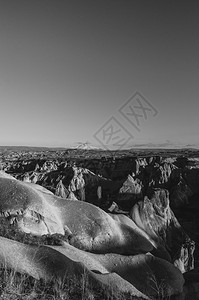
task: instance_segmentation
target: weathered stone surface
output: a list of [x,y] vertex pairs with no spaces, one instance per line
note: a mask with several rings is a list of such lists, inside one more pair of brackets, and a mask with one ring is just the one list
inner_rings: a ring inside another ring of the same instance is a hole
[[153,189],[148,196],[145,196],[143,201],[141,201],[134,205],[130,215],[134,222],[142,229],[159,245],[163,246],[167,250],[171,257],[174,264],[183,272],[187,271],[193,268],[193,252],[195,247],[194,243],[187,235],[183,230],[176,218],[169,205],[169,194],[167,190],[161,189]]
[[[31,233],[35,235],[50,234],[58,233],[64,235],[67,228],[71,236],[70,243],[79,248],[89,251],[103,253],[109,252],[130,254],[145,253],[153,249],[151,243],[146,240],[131,228],[126,225],[113,220],[108,214],[99,208],[93,205],[88,203],[63,199],[55,196],[50,193],[41,191],[45,188],[35,188],[35,184],[21,182],[15,179],[6,178],[0,177],[0,210],[3,214],[9,212],[10,218],[15,217],[16,224],[20,230],[27,233]],[[15,212],[20,210],[22,212],[19,217]]]
[[118,203],[126,201],[129,205],[132,201],[132,206],[138,199],[142,198],[142,186],[140,181],[138,180],[140,179],[135,179],[129,174],[127,178],[124,182],[122,186],[119,190],[119,195],[118,193],[117,201]]
[[0,237],[0,262],[1,266],[6,266],[22,273],[26,273],[38,279],[43,278],[50,281],[53,278],[57,278],[64,282],[70,274],[78,276],[86,274],[93,284],[100,283],[107,288],[117,288],[116,291],[127,292],[133,296],[143,299],[149,299],[153,296],[158,297],[163,295],[168,297],[172,295],[182,292],[184,280],[182,274],[171,264],[163,260],[156,258],[150,254],[141,254],[133,256],[124,256],[116,254],[108,254],[102,255],[98,254],[94,254],[77,249],[67,243],[63,243],[63,246],[41,246],[37,247],[29,245],[25,245],[21,243]]
[[55,189],[55,195],[64,199],[78,200],[75,196],[73,192],[68,190],[64,185],[62,181],[63,180],[60,180],[57,185]]

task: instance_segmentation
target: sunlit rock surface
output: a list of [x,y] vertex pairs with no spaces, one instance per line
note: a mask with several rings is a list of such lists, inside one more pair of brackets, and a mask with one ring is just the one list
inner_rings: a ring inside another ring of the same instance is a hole
[[37,235],[58,233],[64,235],[69,232],[70,236],[70,243],[81,249],[94,252],[105,253],[110,252],[117,253],[130,254],[145,253],[154,249],[149,241],[139,234],[132,228],[126,225],[113,220],[108,214],[99,208],[91,204],[85,202],[62,199],[54,195],[43,188],[33,184],[21,182],[15,179],[0,177],[0,211],[2,215],[9,215],[10,220],[15,219],[15,223],[21,231]]
[[169,253],[174,264],[183,272],[193,269],[194,265],[194,261],[193,254],[195,248],[195,244],[188,236],[181,227],[169,205],[169,194],[167,190],[156,188],[158,189],[152,189],[148,195],[144,197],[143,201],[139,201],[138,203],[134,205],[130,214],[133,221],[153,239],[157,245],[163,246],[168,253]]
[[[93,283],[97,281],[110,288],[116,288],[123,292],[127,292],[133,296],[141,297],[143,299],[150,299],[151,296],[158,296],[162,294],[165,296],[181,293],[183,289],[184,280],[180,271],[171,264],[164,260],[155,257],[150,254],[141,254],[133,256],[123,256],[116,254],[94,254],[77,249],[66,243],[61,246],[40,246],[38,247],[27,245],[1,237],[0,240],[0,262],[2,266],[6,264],[8,268],[12,268],[19,272],[26,273],[38,279],[43,278],[50,281],[53,278],[61,279],[62,281],[67,280],[67,276],[71,273],[78,275],[86,273]],[[160,290],[162,284],[162,291]]]

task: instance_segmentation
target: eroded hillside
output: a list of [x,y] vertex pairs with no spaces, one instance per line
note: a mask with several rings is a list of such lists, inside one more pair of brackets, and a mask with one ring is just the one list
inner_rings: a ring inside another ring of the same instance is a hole
[[[43,278],[47,279],[53,276],[64,278],[64,272],[81,273],[81,268],[85,268],[91,280],[106,286],[115,286],[123,293],[130,293],[132,297],[151,298],[161,296],[156,286],[164,283],[164,297],[179,294],[186,299],[190,299],[190,286],[197,286],[198,278],[199,255],[198,246],[199,240],[198,229],[199,204],[197,200],[199,193],[199,160],[196,152],[189,150],[177,153],[173,151],[151,153],[151,151],[136,153],[127,151],[112,153],[94,151],[60,150],[39,150],[35,151],[10,149],[1,153],[0,200],[2,231],[1,229],[2,243],[0,251],[1,260],[5,259],[5,249],[15,249],[27,257],[26,264],[20,264],[18,271],[27,273],[36,278]],[[10,252],[6,250],[6,259],[12,269],[16,264],[15,259]],[[56,254],[57,259],[53,266],[53,274],[49,263],[55,255],[53,251],[61,254]],[[37,265],[34,258],[36,248],[41,265]],[[42,260],[45,252],[49,258]],[[28,266],[33,259],[33,267]]]

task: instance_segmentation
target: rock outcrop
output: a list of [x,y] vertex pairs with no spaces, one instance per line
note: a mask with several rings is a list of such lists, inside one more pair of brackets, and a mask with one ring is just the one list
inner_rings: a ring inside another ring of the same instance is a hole
[[169,205],[169,194],[167,190],[161,189],[152,189],[148,195],[144,197],[144,200],[139,202],[135,204],[130,214],[132,219],[136,224],[139,227],[143,230],[153,239],[157,246],[158,250],[160,245],[162,247],[170,254],[173,263],[183,272],[193,269],[193,260],[194,262],[193,254],[195,246],[194,242],[189,238],[180,225],[175,216]]
[[68,200],[57,197],[47,191],[43,188],[36,188],[37,185],[23,182],[10,178],[0,177],[0,211],[3,216],[9,216],[10,221],[16,225],[18,229],[26,233],[30,233],[35,235],[56,234],[66,235],[70,237],[70,243],[76,247],[88,251],[101,253],[114,252],[112,253],[131,254],[145,253],[153,250],[153,245],[145,238],[132,228],[126,225],[113,220],[108,214],[99,208],[91,204],[85,202]]
[[55,189],[55,195],[64,199],[77,200],[78,200],[75,196],[73,192],[66,188],[63,183],[62,180],[60,180],[57,185]]
[[25,273],[32,276],[37,279],[42,278],[46,280],[51,280],[55,278],[64,283],[67,278],[71,274],[81,277],[82,274],[86,275],[93,284],[101,284],[105,289],[110,289],[116,293],[120,292],[124,292],[129,294],[133,297],[141,299],[151,299],[151,297],[169,297],[172,295],[181,293],[183,289],[184,280],[180,271],[167,261],[157,258],[150,254],[141,254],[133,256],[123,256],[116,254],[111,254],[101,255],[82,251],[66,243],[61,246],[40,246],[38,247],[27,245],[1,237],[0,238],[0,262],[1,266],[6,266],[13,269],[18,272]]
[[124,207],[125,205],[131,208],[135,202],[142,198],[142,186],[140,181],[138,180],[140,179],[135,179],[129,174],[126,181],[123,184],[119,191],[117,198],[117,203],[118,203]]

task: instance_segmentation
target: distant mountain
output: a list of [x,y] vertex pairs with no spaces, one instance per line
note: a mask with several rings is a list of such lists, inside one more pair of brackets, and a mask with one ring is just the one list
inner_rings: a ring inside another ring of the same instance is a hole
[[188,145],[180,143],[175,143],[168,141],[160,143],[145,143],[135,144],[131,146],[131,150],[132,148],[151,149],[184,149],[198,149],[199,147],[199,145],[195,144],[188,144]]
[[101,149],[95,146],[88,142],[80,142],[76,143],[79,144],[75,147],[73,147],[74,149],[89,150],[101,150]]
[[139,144],[135,144],[131,147],[136,148],[147,148],[145,149],[150,148],[161,148],[172,147],[175,145],[172,143],[165,142],[163,143],[156,143],[158,144],[152,143],[147,143]]
[[62,148],[60,147],[58,148],[54,147],[34,146],[22,146],[24,145],[20,146],[18,145],[14,146],[14,145],[12,146],[0,146],[0,151],[46,151],[50,150],[54,151],[59,150],[63,150],[66,148]]

